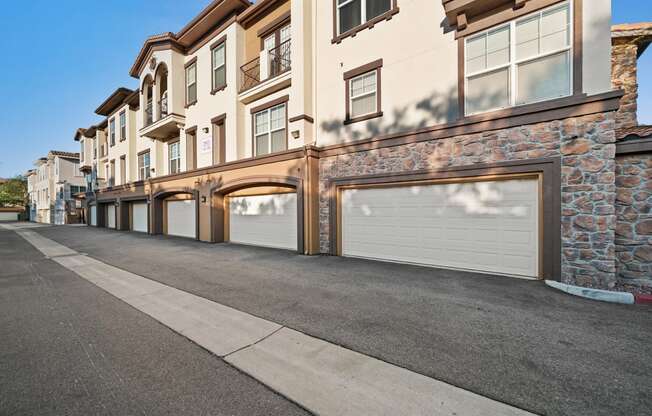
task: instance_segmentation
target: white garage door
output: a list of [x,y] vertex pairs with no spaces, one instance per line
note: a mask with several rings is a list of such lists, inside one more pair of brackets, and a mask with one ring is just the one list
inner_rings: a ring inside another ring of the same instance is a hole
[[534,179],[493,181],[361,189],[347,189],[342,191],[342,202],[341,247],[343,255],[348,256],[371,258],[493,273],[533,277],[538,276],[538,210],[538,181]]
[[116,227],[116,210],[114,205],[108,205],[107,208],[107,227],[110,228],[115,229]]
[[18,219],[18,213],[12,212],[0,212],[0,221],[17,221]]
[[180,201],[167,201],[167,234],[170,235],[194,238],[196,237],[196,215],[195,200],[182,200]]
[[229,233],[231,242],[254,245],[297,250],[297,199],[295,193],[237,197],[229,198],[229,218],[230,226]]
[[90,207],[90,225],[93,226],[97,226],[97,206],[94,205]]
[[146,202],[139,202],[137,203],[132,203],[132,230],[139,232],[148,232],[148,211]]

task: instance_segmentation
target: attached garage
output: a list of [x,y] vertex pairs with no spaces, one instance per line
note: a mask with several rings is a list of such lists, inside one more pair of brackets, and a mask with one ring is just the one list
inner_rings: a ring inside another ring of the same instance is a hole
[[92,205],[89,209],[89,224],[92,226],[97,226],[97,207],[96,205]]
[[338,251],[344,256],[359,257],[481,272],[535,278],[540,276],[540,182],[537,176],[486,180],[446,181],[361,187],[343,187],[339,195],[340,207]]
[[229,229],[229,242],[294,250],[298,250],[297,193],[280,193],[274,194],[228,197]]
[[131,230],[138,232],[143,232],[147,233],[149,229],[148,224],[148,206],[147,202],[132,202],[131,205]]
[[17,221],[20,213],[16,211],[0,211],[0,221]]
[[115,205],[111,204],[109,204],[106,209],[107,217],[107,219],[106,224],[107,228],[115,229],[116,227],[116,209]]
[[178,236],[192,238],[196,238],[197,234],[197,214],[196,203],[194,199],[170,199],[165,201],[166,213],[166,234],[174,236]]

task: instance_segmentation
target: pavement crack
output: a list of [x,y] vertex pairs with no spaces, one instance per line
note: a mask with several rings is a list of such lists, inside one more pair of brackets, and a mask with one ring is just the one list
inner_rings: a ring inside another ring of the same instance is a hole
[[246,345],[231,352],[223,356],[222,357],[222,358],[226,358],[232,355],[249,348],[269,338],[281,330],[287,327],[283,326],[280,326],[280,327],[263,337],[256,341],[250,344]]

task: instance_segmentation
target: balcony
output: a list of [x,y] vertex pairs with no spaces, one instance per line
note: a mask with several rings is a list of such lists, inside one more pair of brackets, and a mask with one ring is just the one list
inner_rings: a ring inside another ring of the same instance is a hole
[[185,126],[185,116],[173,113],[168,113],[167,104],[167,100],[161,100],[161,106],[159,111],[160,115],[159,119],[148,124],[140,130],[140,134],[152,139],[165,141],[179,136],[179,130]]
[[151,97],[147,102],[145,109],[145,126],[150,126],[153,122],[153,105]]
[[[252,90],[261,89],[256,87],[262,86],[264,91],[258,91],[256,92],[268,94],[274,91],[267,91],[267,85],[271,88],[278,87],[276,80],[285,85],[285,79],[284,74],[288,74],[291,69],[291,40],[287,40],[276,47],[267,51],[263,51],[260,56],[252,60],[241,66],[240,71],[240,83],[239,88],[240,94],[248,96]],[[288,84],[289,86],[289,77],[287,77]]]

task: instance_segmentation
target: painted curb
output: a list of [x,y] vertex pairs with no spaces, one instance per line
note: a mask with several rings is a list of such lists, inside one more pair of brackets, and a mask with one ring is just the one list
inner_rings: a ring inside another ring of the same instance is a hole
[[593,300],[630,305],[635,303],[635,299],[634,295],[628,292],[618,292],[596,289],[581,287],[550,280],[545,280],[546,285],[572,295]]
[[652,305],[652,295],[647,295],[642,294],[638,295],[635,295],[635,303],[638,304],[643,304]]

